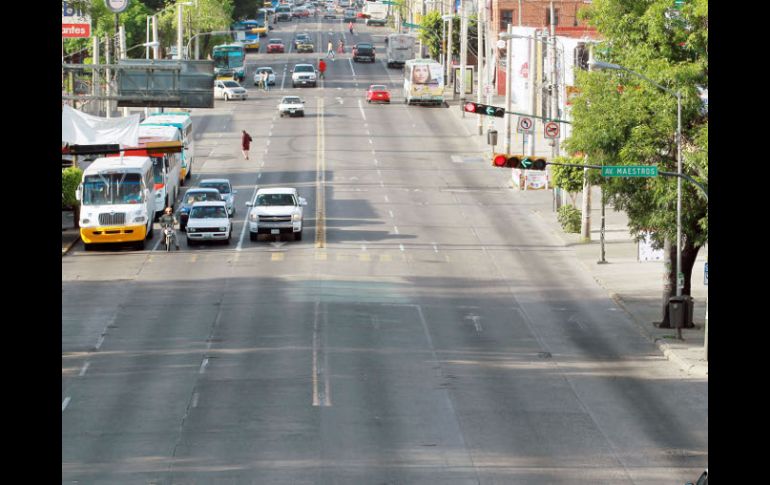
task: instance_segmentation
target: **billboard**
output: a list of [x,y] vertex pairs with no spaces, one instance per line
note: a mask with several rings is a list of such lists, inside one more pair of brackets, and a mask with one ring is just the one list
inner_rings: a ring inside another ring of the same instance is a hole
[[[117,72],[118,94],[121,98],[118,102],[118,107],[173,107],[196,108],[213,108],[214,74],[214,61],[202,60],[166,60],[120,59]],[[181,69],[174,69],[177,65]]]
[[62,38],[89,38],[91,35],[91,20],[88,14],[81,10],[77,10],[65,1],[62,4]]
[[444,83],[444,78],[443,67],[437,63],[421,63],[417,64],[412,64],[410,76],[411,84],[410,92],[412,96],[422,96],[426,95],[439,96],[443,95]]

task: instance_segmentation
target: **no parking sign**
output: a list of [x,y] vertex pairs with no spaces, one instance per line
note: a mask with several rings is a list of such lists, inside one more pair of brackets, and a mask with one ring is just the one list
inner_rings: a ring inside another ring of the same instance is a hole
[[559,137],[559,127],[558,123],[554,122],[547,122],[544,127],[544,136],[547,138],[554,139]]

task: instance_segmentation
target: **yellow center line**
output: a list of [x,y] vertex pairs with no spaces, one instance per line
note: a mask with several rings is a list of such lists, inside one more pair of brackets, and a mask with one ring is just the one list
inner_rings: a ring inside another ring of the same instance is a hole
[[325,147],[325,137],[323,117],[323,98],[319,97],[317,110],[317,163],[316,168],[317,172],[316,183],[316,229],[315,248],[324,248],[326,243],[325,224],[325,157],[324,153]]

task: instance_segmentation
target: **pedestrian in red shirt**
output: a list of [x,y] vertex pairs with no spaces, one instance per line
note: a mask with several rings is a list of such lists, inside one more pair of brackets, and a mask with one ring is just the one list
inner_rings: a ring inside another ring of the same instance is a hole
[[322,79],[326,78],[325,77],[326,64],[324,60],[323,59],[319,59],[318,68],[320,75],[318,76]]
[[242,152],[245,159],[248,160],[249,158],[249,153],[250,143],[252,140],[251,136],[244,130],[242,132]]

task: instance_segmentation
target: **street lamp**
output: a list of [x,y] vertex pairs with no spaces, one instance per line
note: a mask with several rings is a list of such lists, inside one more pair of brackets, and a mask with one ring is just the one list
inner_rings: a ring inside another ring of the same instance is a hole
[[[220,31],[204,32],[196,34],[190,38],[186,46],[186,51],[188,54],[187,58],[191,57],[189,55],[191,45],[193,40],[199,36],[210,35],[224,35],[233,33],[237,33],[239,31],[226,30],[228,31]],[[196,50],[196,56],[197,54],[197,48]]]
[[681,297],[682,286],[680,278],[682,268],[681,263],[681,183],[682,177],[681,142],[681,90],[673,91],[655,82],[639,73],[619,65],[598,61],[594,61],[589,64],[592,68],[600,69],[619,70],[628,72],[647,81],[677,98],[677,174],[677,236],[676,283],[676,296]]

